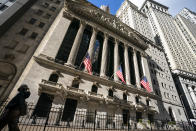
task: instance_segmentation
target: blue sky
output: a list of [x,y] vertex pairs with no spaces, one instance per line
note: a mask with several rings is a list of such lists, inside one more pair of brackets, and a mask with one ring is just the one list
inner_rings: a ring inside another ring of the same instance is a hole
[[[185,7],[188,8],[193,11],[196,12],[196,0],[154,0],[160,3],[169,7],[169,10],[170,14],[174,16],[175,15],[182,9]],[[87,0],[92,3],[98,7],[100,7],[100,5],[109,5],[111,13],[114,14],[115,14],[117,10],[120,7],[121,3],[125,0]],[[139,7],[142,5],[145,0],[129,0],[133,3]]]

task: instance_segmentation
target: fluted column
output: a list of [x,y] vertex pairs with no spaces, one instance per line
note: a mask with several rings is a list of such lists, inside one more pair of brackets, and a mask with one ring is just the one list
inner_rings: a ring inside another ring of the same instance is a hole
[[75,38],[72,48],[70,52],[69,57],[67,63],[67,64],[72,65],[74,65],[76,58],[80,45],[82,38],[86,23],[85,25],[85,22],[81,21],[80,22],[80,27]]
[[140,87],[140,81],[139,70],[138,66],[137,55],[136,54],[137,52],[134,48],[133,50],[133,54],[134,66],[135,74],[136,82],[136,86],[139,87]]
[[129,46],[125,45],[124,55],[125,67],[125,73],[126,81],[127,85],[131,85],[130,78],[131,80],[130,73],[130,67],[129,63],[130,65],[129,61],[128,48],[128,47]]
[[114,79],[115,81],[119,81],[118,77],[116,73],[118,71],[119,65],[119,54],[117,53],[119,53],[118,49],[119,51],[118,46],[119,42],[116,38],[115,42],[114,53]]
[[189,88],[188,86],[189,92],[190,94],[194,104],[196,105],[196,96],[194,92],[194,91],[190,85]]
[[150,72],[148,64],[147,55],[143,53],[141,53],[141,57],[142,65],[143,75],[146,76],[147,79],[149,83],[150,87],[152,90],[153,92],[152,84],[151,75],[150,77]]
[[102,53],[102,57],[101,61],[102,59],[101,64],[100,76],[102,77],[106,77],[107,62],[107,55],[108,49],[107,51],[108,45],[108,38],[109,38],[108,34],[104,34],[104,40]]
[[90,43],[88,51],[91,61],[93,60],[93,58],[94,54],[93,56],[95,43],[96,42],[97,30],[96,28],[93,28],[93,32],[90,40]]

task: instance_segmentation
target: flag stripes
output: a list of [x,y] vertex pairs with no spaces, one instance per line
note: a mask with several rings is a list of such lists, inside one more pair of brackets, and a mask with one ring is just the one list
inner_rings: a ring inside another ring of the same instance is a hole
[[121,66],[120,66],[118,71],[116,72],[117,76],[121,79],[122,82],[126,84],[126,83],[123,76],[122,71],[122,70]]
[[146,77],[144,76],[140,82],[141,84],[149,93],[153,91],[151,89],[149,83],[150,82],[148,82]]
[[90,75],[92,75],[92,66],[89,54],[87,52],[87,55],[84,60],[83,62],[85,66],[85,67]]

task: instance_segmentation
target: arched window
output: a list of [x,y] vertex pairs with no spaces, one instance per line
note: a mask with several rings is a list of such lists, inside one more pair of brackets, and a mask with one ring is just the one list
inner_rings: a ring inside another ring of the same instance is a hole
[[91,91],[92,92],[97,93],[98,89],[99,88],[95,85],[93,85]]
[[127,96],[124,92],[123,94],[123,100],[126,101],[127,101]]
[[113,97],[113,90],[111,89],[109,89],[108,94],[108,96]]
[[139,103],[139,97],[137,96],[135,97],[136,103]]
[[57,83],[59,77],[58,74],[54,73],[52,73],[49,78],[49,81]]
[[81,81],[79,76],[77,76],[73,79],[72,84],[71,86],[75,88],[79,88],[80,81]]
[[173,112],[170,106],[169,108],[169,114],[171,121],[175,121],[173,114]]
[[72,83],[72,87],[77,88],[79,88],[79,82],[77,81],[73,81]]
[[150,106],[150,102],[147,98],[146,103],[147,104],[145,105]]

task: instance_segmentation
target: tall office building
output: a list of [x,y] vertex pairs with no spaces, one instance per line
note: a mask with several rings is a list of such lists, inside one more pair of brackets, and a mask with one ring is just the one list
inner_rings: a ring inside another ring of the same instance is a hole
[[0,3],[0,36],[7,30],[9,29],[10,25],[11,25],[17,21],[17,20],[24,12],[25,8],[27,9],[37,0],[1,0]]
[[196,24],[194,24],[188,19],[187,19],[179,14],[175,16],[175,21],[179,30],[182,35],[182,36],[186,42],[187,44],[187,48],[188,46],[190,50],[195,56],[196,58]]
[[[145,13],[148,17],[152,26],[154,33],[160,38],[160,42],[163,47],[166,54],[171,67],[175,82],[178,91],[180,96],[183,100],[183,102],[186,108],[187,116],[191,119],[195,119],[196,117],[195,106],[196,99],[194,91],[195,90],[196,76],[196,58],[194,52],[193,54],[194,48],[190,47],[195,45],[191,41],[187,42],[188,38],[186,38],[189,33],[183,36],[183,32],[179,32],[186,26],[181,26],[178,20],[182,20],[181,17],[177,17],[175,22],[173,17],[168,13],[168,7],[165,6],[155,1],[151,0],[146,0],[140,10]],[[179,31],[178,28],[182,28]],[[192,39],[193,41],[193,38],[189,37],[190,38]],[[186,25],[189,26],[190,28],[190,25]]]
[[138,10],[138,7],[132,3],[128,0],[125,0],[122,4],[120,8],[118,10],[116,14],[117,17],[123,22],[129,26],[133,28],[149,39],[154,42],[155,41],[154,39],[154,35],[151,27],[147,16],[145,14]]
[[[184,112],[178,95],[165,57],[162,49],[140,33],[122,22],[115,16],[109,14],[108,8],[102,7],[105,11],[98,8],[85,0],[67,0],[62,11],[58,15],[41,41],[34,55],[23,72],[14,89],[10,97],[17,93],[17,88],[23,83],[29,85],[31,93],[31,97],[27,100],[36,104],[35,108],[30,121],[36,122],[49,116],[48,123],[53,120],[57,121],[57,126],[62,126],[62,122],[81,128],[87,127],[92,128],[94,123],[95,128],[104,129],[126,129],[131,123],[131,127],[135,127],[145,129],[150,128],[149,121],[154,122],[160,126],[153,126],[153,128],[163,127],[169,121],[186,121],[186,117]],[[84,66],[83,61],[86,57],[90,58],[92,65],[92,75],[88,73]],[[145,75],[153,92],[149,93],[140,83]],[[59,112],[59,116],[53,116],[47,113],[55,111],[51,109],[52,106],[63,107],[55,112]],[[120,71],[120,69],[125,82],[123,83],[116,74]],[[160,54],[161,58],[158,57]],[[163,123],[158,123],[164,121]]]
[[[9,28],[5,27],[6,25],[3,24],[3,28],[5,29],[0,38],[0,76],[0,102],[6,99],[14,87],[15,84],[18,80],[27,64],[48,30],[51,25],[61,10],[63,6],[63,0],[56,0],[52,1],[44,0],[22,1],[18,0],[16,1],[5,1],[1,7],[4,5],[5,10],[0,14],[0,20],[6,20],[4,15],[8,17],[8,13],[16,11],[13,9],[18,9],[15,16],[5,22],[7,25],[9,22]],[[9,20],[13,20],[15,22],[11,24]],[[10,4],[10,7],[5,6]]]
[[[156,94],[161,96],[162,98],[163,105],[161,106],[167,110],[162,110],[168,113],[170,108],[175,109],[176,117],[177,116],[179,116],[177,109],[176,111],[177,107],[182,109],[182,104],[178,105],[174,103],[176,103],[176,101],[180,101],[174,82],[165,56],[164,51],[160,45],[160,41],[157,40],[158,38],[157,32],[153,32],[151,27],[153,27],[153,26],[150,22],[146,14],[138,9],[135,5],[128,0],[125,0],[122,4],[118,11],[117,10],[116,16],[120,19],[125,23],[139,32],[145,36],[150,40],[152,40],[151,44],[149,44],[149,48],[146,51],[149,57],[149,64],[152,81],[153,86],[156,93]],[[173,104],[167,104],[169,103],[167,102],[171,103]]]
[[187,8],[184,8],[184,10],[183,8],[179,14],[187,19],[193,23],[196,24],[196,13],[192,11]]

